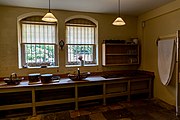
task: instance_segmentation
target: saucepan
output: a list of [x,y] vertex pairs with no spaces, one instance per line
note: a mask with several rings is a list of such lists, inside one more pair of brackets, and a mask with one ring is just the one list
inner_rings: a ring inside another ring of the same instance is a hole
[[50,83],[54,81],[55,80],[59,80],[60,78],[60,76],[55,76],[52,74],[47,74],[33,73],[34,74],[29,74],[28,76],[29,82],[37,82],[41,81],[41,83]]
[[28,76],[29,82],[36,82],[40,81],[40,75],[41,77],[40,73],[32,73],[34,74],[29,74]]
[[53,76],[53,74],[41,74],[41,82],[44,83],[50,83],[54,81],[55,80],[59,80],[61,78],[58,76]]

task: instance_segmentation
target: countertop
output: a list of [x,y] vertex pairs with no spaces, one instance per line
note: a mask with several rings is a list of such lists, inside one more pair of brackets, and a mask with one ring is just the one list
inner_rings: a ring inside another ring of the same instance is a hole
[[58,85],[74,84],[82,84],[90,82],[99,82],[108,81],[119,80],[136,79],[141,78],[145,78],[154,77],[149,75],[144,74],[144,75],[129,76],[113,77],[105,78],[101,76],[91,76],[87,78],[80,81],[72,81],[71,79],[67,78],[61,78],[60,80],[56,80],[50,83],[42,83],[39,81],[40,82],[29,83],[29,81],[27,80],[23,80],[22,83],[21,81],[19,85],[7,85],[4,81],[0,81],[0,89],[3,88],[1,89],[6,88],[14,88],[29,87],[47,86]]

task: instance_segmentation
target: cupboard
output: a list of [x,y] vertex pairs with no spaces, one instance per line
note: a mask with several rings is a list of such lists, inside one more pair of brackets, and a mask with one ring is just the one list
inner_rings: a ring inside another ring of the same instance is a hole
[[[110,42],[104,42],[102,45],[102,65],[105,66],[123,65],[138,65],[140,62],[139,48],[139,44],[130,43],[126,43]],[[112,41],[114,41],[113,39]]]

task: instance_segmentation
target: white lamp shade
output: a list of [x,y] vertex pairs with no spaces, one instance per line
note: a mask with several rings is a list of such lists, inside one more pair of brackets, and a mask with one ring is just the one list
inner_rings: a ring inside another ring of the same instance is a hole
[[115,18],[117,19],[111,24],[119,26],[125,25],[125,23],[121,17],[117,17],[119,18]]
[[50,12],[48,12],[42,19],[43,21],[50,22],[57,22],[57,20],[54,15]]

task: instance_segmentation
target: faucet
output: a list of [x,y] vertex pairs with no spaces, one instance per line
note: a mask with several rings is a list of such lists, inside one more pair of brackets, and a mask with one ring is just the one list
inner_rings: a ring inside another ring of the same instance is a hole
[[79,61],[81,62],[81,66],[84,66],[84,60]]

